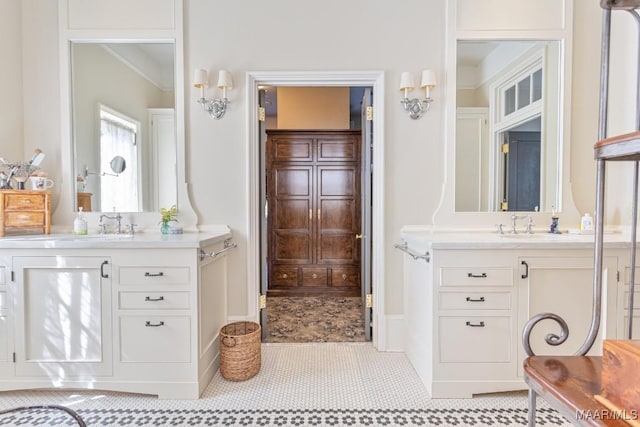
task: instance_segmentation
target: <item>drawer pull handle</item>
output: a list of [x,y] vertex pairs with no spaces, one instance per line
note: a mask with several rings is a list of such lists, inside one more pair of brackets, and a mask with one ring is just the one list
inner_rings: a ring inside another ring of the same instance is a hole
[[282,278],[285,279],[289,278],[288,277],[288,274],[284,273],[283,275],[282,273]]
[[466,301],[469,302],[485,302],[485,298],[483,297],[477,298],[479,299],[474,299],[470,297],[466,297]]
[[521,276],[522,279],[524,279],[528,278],[529,274],[529,266],[527,262],[523,260],[522,262],[521,260],[521,265],[524,265],[525,267],[525,273],[522,275]]
[[109,276],[104,270],[104,266],[108,264],[108,261],[104,260],[106,261],[103,261],[100,267],[100,274],[102,278],[109,278]]
[[467,326],[474,327],[485,327],[485,323],[486,322],[482,321],[476,324],[472,323],[468,321],[466,323]]
[[468,277],[471,278],[486,278],[487,276],[486,272],[478,275],[479,274],[468,273]]
[[342,276],[341,275],[343,281],[346,281],[347,279],[347,275],[343,273]]
[[160,277],[164,276],[164,274],[163,272],[155,273],[145,272],[144,276],[147,277]]
[[316,279],[318,277],[316,273],[313,273],[312,276],[313,279]]
[[146,321],[145,326],[148,327],[159,327],[164,326],[164,321],[161,321],[157,323],[151,323],[150,321]]
[[165,299],[163,298],[165,297],[161,296],[157,298],[153,298],[149,296],[146,296],[145,299],[145,301],[153,302],[162,301]]

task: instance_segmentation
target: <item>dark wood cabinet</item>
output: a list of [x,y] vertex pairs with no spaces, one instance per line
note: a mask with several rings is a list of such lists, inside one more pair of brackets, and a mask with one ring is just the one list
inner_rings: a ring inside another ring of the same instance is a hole
[[267,198],[269,206],[268,223],[268,243],[269,295],[292,296],[331,294],[330,295],[360,296],[360,216],[360,131],[297,131],[275,130],[268,132],[266,151]]

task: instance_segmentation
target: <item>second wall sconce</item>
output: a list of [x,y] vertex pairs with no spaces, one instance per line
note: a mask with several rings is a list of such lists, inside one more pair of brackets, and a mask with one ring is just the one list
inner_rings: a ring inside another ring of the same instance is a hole
[[424,70],[422,73],[422,79],[420,87],[425,90],[425,99],[420,99],[416,98],[410,99],[408,97],[408,92],[412,91],[415,86],[415,82],[413,74],[409,72],[402,72],[401,77],[400,90],[404,91],[404,96],[401,102],[405,110],[412,119],[418,119],[427,111],[434,100],[431,96],[431,89],[436,86],[435,73],[431,70]]
[[206,99],[204,93],[204,88],[209,86],[208,83],[208,72],[204,69],[196,69],[194,76],[194,87],[199,88],[200,90],[200,98],[196,101],[202,104],[203,110],[209,113],[209,115],[215,119],[219,119],[223,117],[226,111],[227,106],[230,102],[227,98],[227,89],[233,89],[232,76],[228,71],[222,70],[219,71],[217,87],[222,89],[222,98],[218,99],[214,98],[210,99]]

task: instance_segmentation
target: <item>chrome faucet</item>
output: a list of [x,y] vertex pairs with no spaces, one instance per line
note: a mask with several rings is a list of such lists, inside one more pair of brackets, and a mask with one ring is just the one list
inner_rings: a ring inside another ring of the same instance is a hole
[[515,214],[512,214],[510,218],[511,220],[511,234],[516,234],[518,233],[516,228],[517,220],[526,218],[526,216],[518,216],[514,213]]
[[99,218],[99,222],[100,234],[106,234],[106,225],[103,221],[105,218],[115,220],[116,222],[114,233],[118,235],[121,234],[121,225],[122,217],[120,213],[116,213],[114,216],[110,216],[105,214],[101,214]]

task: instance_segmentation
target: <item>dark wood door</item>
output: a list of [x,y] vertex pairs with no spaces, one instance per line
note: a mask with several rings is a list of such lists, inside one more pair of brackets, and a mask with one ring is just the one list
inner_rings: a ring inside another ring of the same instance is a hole
[[509,131],[507,135],[509,147],[507,173],[507,198],[509,211],[534,211],[540,204],[541,133],[532,131]]
[[360,231],[360,131],[268,131],[267,146],[267,197],[269,205],[268,224],[268,252],[269,288],[266,295],[273,296],[334,295],[360,296],[360,243],[356,236]]

